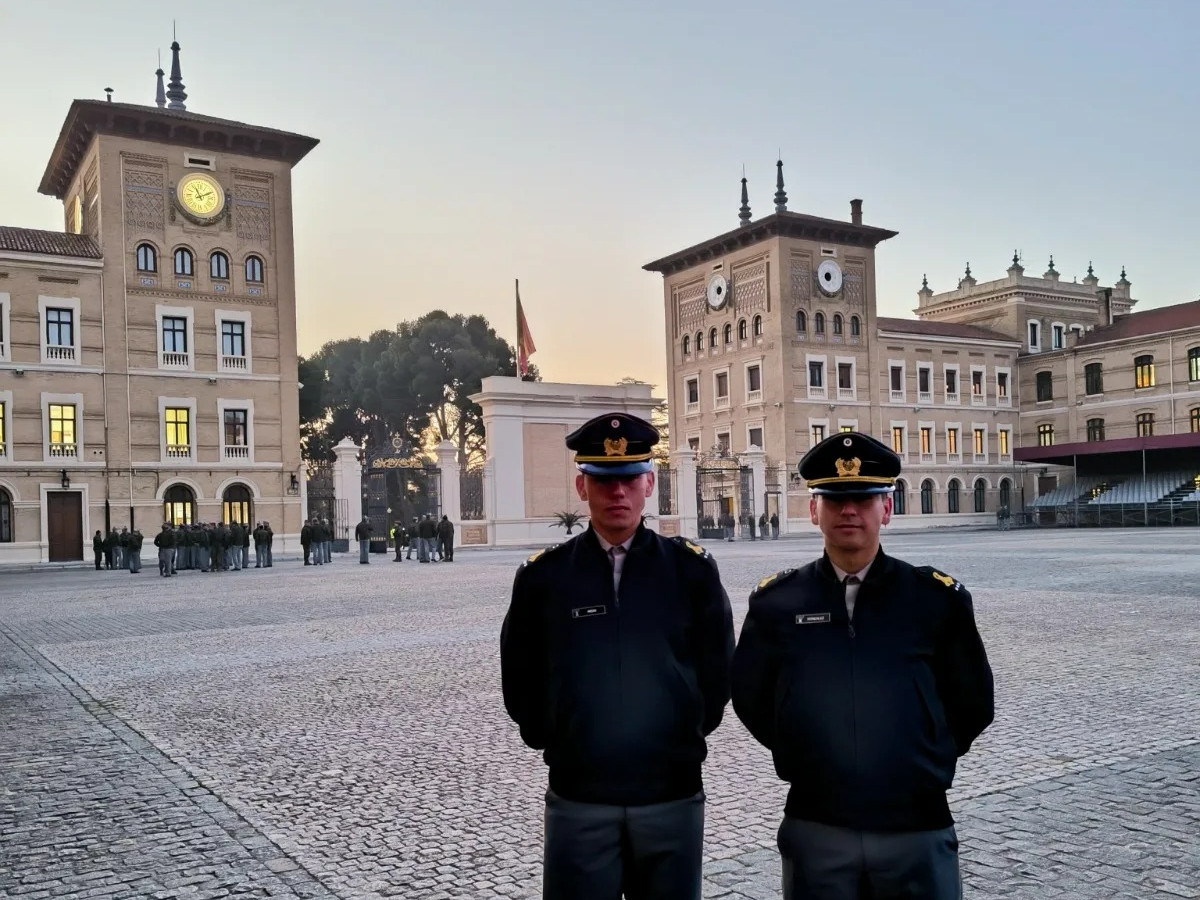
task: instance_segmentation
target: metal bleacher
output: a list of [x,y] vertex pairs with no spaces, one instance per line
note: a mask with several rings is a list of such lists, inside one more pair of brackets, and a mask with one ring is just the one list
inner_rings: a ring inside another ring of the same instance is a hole
[[1033,501],[1032,506],[1036,508],[1053,508],[1091,500],[1092,492],[1096,489],[1105,486],[1103,478],[1094,476],[1079,477],[1071,484],[1059,486],[1049,492],[1038,497]]
[[1115,484],[1088,502],[1098,506],[1127,504],[1155,504],[1186,487],[1190,491],[1195,489],[1194,474],[1183,471],[1148,473],[1144,479],[1139,476],[1132,476]]
[[1096,527],[1122,527],[1200,525],[1200,473],[1186,470],[1078,477],[1074,483],[1059,487],[1033,500],[1031,512],[1039,526]]

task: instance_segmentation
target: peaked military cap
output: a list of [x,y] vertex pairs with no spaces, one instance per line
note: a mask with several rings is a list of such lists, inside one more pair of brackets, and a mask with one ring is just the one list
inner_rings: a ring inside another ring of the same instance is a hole
[[799,463],[799,472],[813,494],[862,495],[892,492],[901,468],[901,458],[884,444],[872,437],[858,432],[845,432],[832,435],[809,450]]
[[652,468],[651,458],[653,446],[658,443],[660,436],[656,428],[644,419],[625,413],[616,412],[594,417],[566,437],[566,446],[575,452],[575,463],[582,473],[603,477],[620,477],[637,475],[650,472]]

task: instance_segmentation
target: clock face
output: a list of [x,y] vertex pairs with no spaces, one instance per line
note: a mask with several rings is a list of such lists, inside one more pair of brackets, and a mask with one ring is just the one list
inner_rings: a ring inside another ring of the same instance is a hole
[[721,275],[714,275],[709,281],[707,289],[707,301],[710,307],[715,310],[721,309],[726,303],[728,299],[728,283],[725,277]]
[[843,281],[843,276],[839,265],[833,259],[825,259],[817,266],[817,280],[820,290],[827,295],[837,294],[841,289]]
[[182,209],[197,220],[210,221],[218,216],[224,208],[225,200],[224,191],[216,180],[206,175],[192,174],[180,180],[177,189],[177,198]]

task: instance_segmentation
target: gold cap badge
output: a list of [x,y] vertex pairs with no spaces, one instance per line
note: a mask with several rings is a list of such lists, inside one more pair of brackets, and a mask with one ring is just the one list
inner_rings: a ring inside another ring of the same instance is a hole
[[861,462],[859,458],[855,457],[848,460],[839,458],[835,461],[838,477],[855,477],[860,474]]
[[615,440],[606,438],[603,443],[605,454],[607,456],[624,456],[628,445],[627,439],[623,437]]

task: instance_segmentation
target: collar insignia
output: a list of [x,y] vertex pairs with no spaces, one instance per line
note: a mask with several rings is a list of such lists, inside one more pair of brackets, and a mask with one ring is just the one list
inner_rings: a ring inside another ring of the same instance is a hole
[[860,475],[861,465],[861,460],[855,457],[848,460],[839,458],[835,461],[838,477],[854,477]]
[[606,456],[621,456],[625,455],[628,444],[627,439],[623,437],[615,440],[608,438],[604,439],[604,451]]

